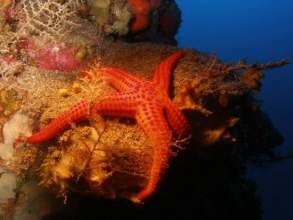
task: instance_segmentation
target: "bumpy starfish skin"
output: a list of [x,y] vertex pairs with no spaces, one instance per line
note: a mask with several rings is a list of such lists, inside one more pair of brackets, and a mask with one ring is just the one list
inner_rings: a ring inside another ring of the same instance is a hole
[[62,132],[66,126],[74,122],[87,118],[89,115],[90,110],[90,106],[88,102],[86,100],[82,100],[75,105],[70,109],[64,112],[56,118],[49,124],[44,127],[38,132],[34,134],[27,138],[27,141],[32,144],[37,144],[49,140],[53,138]]
[[[157,188],[162,176],[166,171],[171,151],[170,148],[172,136],[172,129],[177,136],[182,137],[188,134],[189,128],[189,123],[176,104],[172,102],[168,96],[171,72],[176,62],[183,56],[182,52],[178,51],[164,60],[156,67],[153,80],[151,81],[142,80],[120,69],[109,67],[103,69],[103,74],[112,86],[119,90],[118,94],[109,95],[102,100],[94,104],[92,111],[104,115],[108,115],[121,117],[131,117],[136,119],[139,126],[144,130],[150,141],[154,150],[153,157],[153,161],[150,172],[148,181],[144,189],[131,199],[135,202],[141,202],[153,194]],[[29,143],[39,143],[48,140],[57,135],[69,124],[75,121],[87,118],[89,114],[89,105],[86,101],[82,101],[72,108],[62,114],[45,127],[39,132],[27,138]]]
[[132,200],[138,202],[143,201],[155,192],[161,179],[167,167],[171,151],[170,149],[172,132],[169,128],[168,123],[176,135],[181,136],[186,135],[189,129],[189,124],[177,105],[170,100],[168,96],[168,92],[170,80],[170,74],[177,60],[182,57],[182,52],[179,51],[170,56],[158,65],[155,71],[154,77],[152,81],[143,81],[121,70],[114,68],[104,68],[104,74],[110,83],[120,91],[118,94],[109,96],[94,105],[93,110],[100,114],[130,117],[134,117],[145,132],[154,148],[153,161],[151,168],[148,182],[145,188],[135,196]]

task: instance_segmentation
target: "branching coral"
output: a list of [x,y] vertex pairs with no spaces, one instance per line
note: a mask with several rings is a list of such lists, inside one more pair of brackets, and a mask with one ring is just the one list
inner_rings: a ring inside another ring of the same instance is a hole
[[66,36],[71,32],[80,28],[83,21],[77,16],[77,11],[85,1],[81,0],[69,0],[65,1],[57,0],[21,0],[19,6],[19,16],[21,24],[20,25],[20,30],[25,36],[27,33],[54,40],[62,38]]

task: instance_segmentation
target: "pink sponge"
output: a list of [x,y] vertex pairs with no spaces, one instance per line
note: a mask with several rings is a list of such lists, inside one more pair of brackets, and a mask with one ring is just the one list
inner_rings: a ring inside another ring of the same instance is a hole
[[27,51],[30,56],[34,59],[40,69],[41,68],[47,70],[70,71],[72,71],[82,67],[83,63],[82,61],[78,59],[75,55],[77,51],[77,49],[72,47],[65,47],[65,46],[61,44],[62,45],[55,44],[46,46],[46,48],[38,48],[33,42],[29,42],[27,47]]

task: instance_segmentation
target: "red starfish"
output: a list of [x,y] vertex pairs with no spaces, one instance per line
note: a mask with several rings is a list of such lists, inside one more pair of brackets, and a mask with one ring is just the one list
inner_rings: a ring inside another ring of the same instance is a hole
[[[173,130],[176,135],[183,136],[187,134],[189,129],[189,124],[177,105],[171,101],[168,95],[170,80],[170,74],[175,64],[183,55],[180,50],[163,61],[156,67],[153,80],[149,81],[139,79],[128,73],[116,68],[104,68],[103,73],[107,78],[110,84],[120,91],[116,94],[107,96],[106,98],[94,105],[92,110],[97,113],[104,115],[130,117],[135,118],[145,132],[154,148],[153,159],[148,182],[143,190],[138,193],[131,201],[139,202],[144,200],[154,193],[167,167],[171,151],[170,148]],[[67,114],[63,114],[62,118],[66,115],[67,121],[62,123],[57,129],[52,129],[52,132],[48,131],[51,127],[56,127],[57,125],[48,126],[44,129],[28,138],[29,143],[36,143],[35,139],[41,142],[49,139],[56,135],[56,131],[60,132],[65,125],[72,121],[72,117],[68,116],[71,110],[68,110]],[[88,108],[82,107],[82,113],[78,116],[88,117]],[[59,119],[52,121],[53,124],[58,124]],[[51,134],[41,135],[46,132]],[[88,106],[88,104],[84,104],[81,106]],[[35,138],[40,136],[45,138]],[[80,117],[75,118],[80,120]]]
[[32,144],[36,144],[44,142],[53,138],[62,132],[66,126],[72,123],[77,121],[82,120],[88,117],[90,112],[90,107],[89,103],[85,100],[83,100],[74,105],[73,107],[66,111],[61,114],[49,124],[44,127],[38,132],[34,134],[27,138],[27,141]]

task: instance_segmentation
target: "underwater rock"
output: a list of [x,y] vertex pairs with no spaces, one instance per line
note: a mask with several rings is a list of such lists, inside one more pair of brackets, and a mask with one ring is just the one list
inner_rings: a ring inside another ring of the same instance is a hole
[[[54,140],[46,144],[48,150],[40,171],[41,183],[45,186],[56,189],[60,195],[73,191],[90,193],[107,198],[125,197],[129,198],[145,184],[148,177],[148,171],[152,162],[153,150],[143,132],[137,127],[133,121],[107,118],[91,115],[87,122],[78,123],[70,128]],[[215,57],[189,50],[184,50],[185,56],[178,64],[173,74],[172,88],[173,98],[186,113],[192,126],[192,139],[187,147],[198,154],[207,154],[212,148],[222,151],[224,145],[228,149],[234,148],[242,151],[243,147],[252,144],[250,137],[243,139],[239,125],[252,126],[251,122],[243,120],[248,112],[241,111],[244,99],[246,108],[256,108],[250,85],[241,77],[245,72],[245,68],[254,68],[248,65],[236,68],[234,72],[229,71],[233,66],[221,62]],[[108,43],[107,48],[108,53],[101,56],[94,67],[94,71],[83,72],[79,77],[63,84],[59,81],[60,85],[48,96],[46,89],[41,89],[43,84],[39,83],[39,94],[34,94],[36,99],[42,100],[47,105],[41,108],[37,105],[29,107],[31,112],[38,112],[40,121],[38,127],[47,123],[59,114],[72,106],[79,100],[85,99],[93,103],[101,99],[106,95],[115,91],[103,79],[100,73],[104,66],[114,66],[136,74],[139,77],[149,79],[153,70],[162,58],[174,52],[175,48],[164,46],[148,44],[134,44]],[[59,96],[59,88],[65,88],[69,93],[65,96]],[[72,88],[74,84],[79,84],[81,91],[76,94]],[[184,143],[174,140],[174,151]],[[270,148],[276,145],[266,146],[265,140],[258,147]],[[263,69],[267,67],[255,65],[255,69]],[[268,128],[273,134],[277,133],[272,127]],[[143,60],[139,59],[141,53],[146,58]],[[250,74],[252,78],[256,78],[254,74]],[[218,145],[222,147],[215,148]],[[257,131],[262,135],[261,131]]]
[[161,32],[167,37],[170,39],[174,38],[181,23],[181,13],[177,5],[175,4],[172,4],[168,5],[160,17],[160,22],[159,20],[160,28]]
[[38,220],[57,210],[61,207],[63,201],[55,198],[54,194],[49,192],[43,188],[39,186],[35,180],[29,180],[24,183],[17,191],[18,195],[18,199],[14,205],[14,209],[10,217],[15,220]]
[[[252,87],[249,78],[256,80],[256,74],[247,74],[246,69],[260,70],[285,64],[284,62],[266,65],[229,65],[222,62],[215,57],[195,51],[184,49],[184,58],[176,65],[171,83],[171,97],[184,111],[192,126],[192,138],[186,146],[184,150],[180,150],[184,144],[184,140],[174,140],[173,152],[179,156],[171,161],[169,170],[155,198],[160,198],[164,192],[169,192],[171,197],[181,198],[188,195],[187,189],[200,196],[202,192],[211,192],[209,198],[213,201],[214,196],[222,198],[218,192],[210,191],[213,187],[205,183],[213,177],[227,194],[235,195],[226,180],[233,177],[236,185],[230,186],[238,189],[237,193],[242,193],[245,188],[238,188],[239,184],[250,185],[242,181],[243,167],[241,161],[247,159],[252,148],[258,148],[261,153],[276,146],[279,142],[272,143],[268,138],[274,136],[278,138],[276,130],[267,122],[262,123],[259,114],[263,114],[256,104],[253,94],[258,88]],[[22,149],[20,155],[26,155],[25,160],[18,158],[10,163],[12,169],[20,167],[25,170],[29,170],[41,185],[47,187],[58,195],[70,200],[71,193],[88,194],[107,199],[128,198],[141,190],[147,181],[152,161],[153,151],[147,137],[134,121],[118,118],[110,118],[91,115],[87,121],[80,122],[67,128],[60,136],[38,148],[30,145],[20,143],[16,149]],[[104,42],[108,52],[98,58],[93,71],[82,71],[77,77],[68,75],[59,75],[42,71],[32,66],[26,66],[22,73],[17,76],[18,82],[27,92],[23,102],[22,110],[27,112],[35,131],[80,100],[85,99],[93,103],[101,99],[108,94],[117,92],[100,76],[103,66],[114,66],[133,73],[138,77],[150,79],[155,65],[178,49],[172,47],[142,43],[132,44]],[[254,130],[254,136],[263,137],[256,142],[254,138],[248,137],[244,131],[255,126],[255,121],[265,126],[266,133],[261,129]],[[39,149],[37,160],[39,169],[37,171],[30,167],[36,156],[36,149]],[[185,188],[186,181],[192,182],[197,187],[201,188],[200,192],[191,187]],[[183,170],[188,171],[189,179],[185,181],[186,176],[179,172]],[[44,206],[49,208],[52,200],[46,200]],[[257,200],[251,195],[248,200],[255,204]],[[67,91],[67,96],[59,95],[62,89]],[[24,166],[20,166],[23,161],[30,161]],[[229,195],[224,204],[230,204]],[[254,115],[257,120],[249,120]],[[22,207],[28,207],[28,203],[24,203]],[[201,169],[205,170],[208,174],[202,173]],[[183,184],[178,188],[175,184]],[[236,202],[241,204],[242,200]]]

